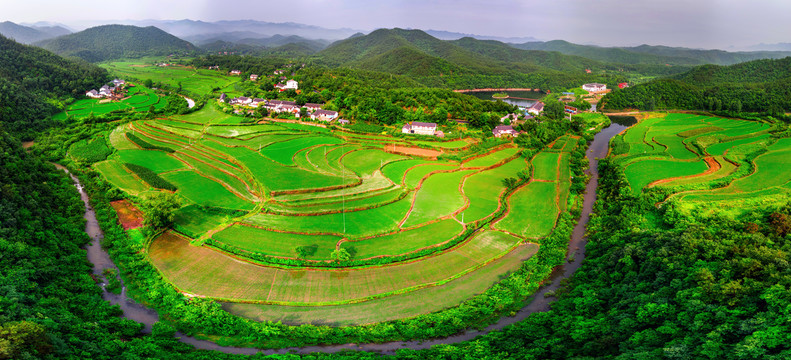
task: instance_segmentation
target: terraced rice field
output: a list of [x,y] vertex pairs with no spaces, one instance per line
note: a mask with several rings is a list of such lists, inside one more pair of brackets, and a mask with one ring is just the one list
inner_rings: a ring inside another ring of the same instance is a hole
[[[614,157],[622,166],[625,175],[634,193],[639,194],[649,188],[658,188],[670,193],[662,204],[670,202],[683,211],[723,212],[735,216],[750,210],[752,204],[781,201],[789,193],[791,178],[791,138],[774,138],[769,132],[771,124],[743,120],[719,118],[685,114],[666,114],[661,116],[642,121],[628,130],[623,136],[630,146],[629,154]],[[640,147],[645,138],[640,137],[645,132],[664,147],[641,155],[631,150]]]
[[[456,305],[495,284],[505,274],[516,269],[538,250],[541,238],[551,233],[560,209],[557,202],[568,199],[568,152],[577,145],[578,139],[566,136],[556,140],[557,146],[531,160],[536,174],[515,145],[480,153],[466,161],[430,160],[414,156],[384,152],[381,143],[395,138],[348,133],[295,123],[232,124],[238,120],[208,105],[202,110],[188,115],[126,123],[108,134],[112,155],[94,166],[115,186],[132,196],[158,191],[132,175],[121,164],[128,163],[143,167],[174,185],[182,207],[175,212],[175,229],[151,241],[147,254],[168,281],[183,292],[226,302],[226,308],[243,316],[272,320],[288,317],[298,322],[319,322],[331,316],[336,324],[367,323],[436,311]],[[436,146],[447,152],[466,147],[473,141],[428,142],[398,138],[399,147]],[[516,189],[507,189],[507,183],[530,182]],[[382,311],[381,306],[392,306],[393,312]]]

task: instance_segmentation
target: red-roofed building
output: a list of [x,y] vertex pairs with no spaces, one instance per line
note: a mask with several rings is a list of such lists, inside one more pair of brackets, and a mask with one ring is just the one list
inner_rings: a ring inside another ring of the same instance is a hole
[[621,89],[629,87],[628,83],[624,82],[625,83],[620,83],[619,82],[618,87]]

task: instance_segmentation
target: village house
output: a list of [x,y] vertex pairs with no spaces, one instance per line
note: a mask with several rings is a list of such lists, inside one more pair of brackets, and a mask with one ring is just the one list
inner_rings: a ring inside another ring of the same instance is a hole
[[276,112],[292,112],[295,110],[299,113],[299,108],[294,101],[271,100],[266,102],[265,107],[271,111]]
[[510,120],[508,121],[513,122],[517,120],[518,119],[518,115],[514,113],[512,113],[500,118],[501,123],[505,122],[505,120]]
[[219,98],[219,101],[224,103],[225,102],[227,97],[226,93],[222,93]]
[[86,92],[86,96],[92,98],[102,98],[103,96],[98,93],[95,89],[89,90],[91,91]]
[[317,110],[310,115],[310,119],[317,120],[329,122],[337,118],[338,116],[338,112],[329,110],[325,110],[319,109],[321,110]]
[[591,93],[595,93],[602,92],[606,91],[606,86],[605,84],[595,83],[590,83],[582,85],[582,89],[587,91]]
[[500,125],[495,127],[492,131],[493,135],[496,137],[500,137],[505,135],[509,135],[513,137],[517,137],[518,135],[517,131],[511,126],[509,125]]
[[350,122],[349,120],[345,119],[339,119],[338,122],[339,124],[344,125],[349,124]]
[[115,87],[118,87],[125,84],[125,81],[120,79],[115,78],[112,82]]
[[254,107],[258,107],[259,105],[264,103],[265,101],[265,99],[259,98],[255,98],[251,100],[250,106]]
[[624,82],[625,83],[620,83],[619,82],[618,87],[621,89],[629,87],[628,83]]
[[257,81],[259,77],[259,75],[255,74],[251,74],[249,78],[251,82],[252,81]]
[[437,128],[437,123],[413,122],[406,124],[402,127],[402,133],[408,134],[429,135],[435,135]]
[[241,71],[239,70],[231,70],[230,73],[230,75],[240,75],[241,73]]
[[578,110],[577,108],[571,106],[566,105],[564,106],[564,110],[566,113],[573,114],[577,114]]
[[323,104],[309,103],[305,103],[304,106],[308,111],[314,111],[319,110],[323,108]]
[[216,66],[209,66],[208,69],[213,70],[219,70],[219,66],[215,65]]
[[243,97],[239,97],[232,99],[231,99],[229,103],[232,105],[248,105],[252,103],[252,99],[242,96]]
[[282,74],[285,72],[282,70],[275,70],[273,73],[273,74],[278,75]]
[[527,113],[528,113],[534,116],[539,116],[544,109],[544,103],[539,101],[535,102],[530,108],[527,109]]
[[298,82],[292,79],[287,81],[286,84],[280,83],[274,86],[281,91],[289,90],[290,89],[297,90],[298,88]]

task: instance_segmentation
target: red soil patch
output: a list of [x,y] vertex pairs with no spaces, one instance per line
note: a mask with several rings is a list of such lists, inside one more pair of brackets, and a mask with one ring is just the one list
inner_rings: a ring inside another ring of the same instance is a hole
[[420,148],[415,147],[399,146],[392,146],[388,145],[383,149],[387,152],[410,155],[414,155],[418,156],[425,157],[435,158],[443,153],[436,150]]
[[111,201],[111,205],[118,215],[119,221],[125,230],[135,229],[143,226],[143,214],[132,204],[126,200]]
[[712,157],[705,157],[704,159],[707,164],[708,168],[705,172],[698,174],[691,175],[687,176],[677,177],[670,178],[658,180],[648,184],[648,187],[652,187],[658,185],[680,179],[686,179],[704,176],[712,174],[721,169],[721,164]]

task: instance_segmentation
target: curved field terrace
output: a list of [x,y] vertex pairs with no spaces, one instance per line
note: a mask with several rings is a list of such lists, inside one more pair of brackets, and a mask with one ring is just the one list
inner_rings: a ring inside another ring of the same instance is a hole
[[[429,141],[377,135],[366,135],[295,123],[231,124],[228,118],[209,107],[196,113],[164,119],[135,121],[121,125],[108,136],[113,154],[93,167],[121,190],[133,196],[160,191],[166,182],[181,200],[181,208],[176,211],[174,229],[149,241],[147,255],[168,282],[186,295],[219,300],[227,311],[256,320],[339,325],[368,324],[431,313],[458,305],[498,283],[504,276],[536,262],[528,260],[541,248],[542,239],[550,235],[568,204],[570,183],[569,156],[579,145],[578,137],[564,136],[530,158],[508,141],[473,153],[469,149],[474,140]],[[465,154],[447,161],[437,154]],[[428,151],[400,151],[409,148]]]

